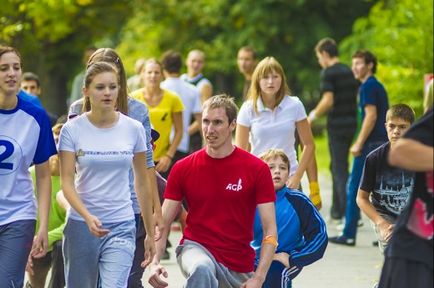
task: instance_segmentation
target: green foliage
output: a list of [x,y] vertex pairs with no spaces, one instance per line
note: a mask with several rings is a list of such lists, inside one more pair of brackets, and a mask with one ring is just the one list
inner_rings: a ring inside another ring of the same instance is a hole
[[134,13],[123,30],[120,45],[117,47],[127,65],[127,69],[131,74],[134,61],[140,57],[158,57],[167,49],[179,50],[185,56],[190,49],[202,49],[207,55],[206,73],[214,82],[217,92],[225,91],[235,96],[241,91],[242,79],[237,70],[236,63],[236,55],[239,48],[246,45],[254,47],[258,52],[260,59],[269,55],[276,57],[282,64],[287,73],[290,86],[295,93],[300,94],[317,90],[319,70],[313,50],[316,43],[320,38],[327,36],[334,37],[339,40],[351,32],[351,25],[356,18],[367,13],[372,3],[362,1],[332,0],[334,1],[310,0],[287,1],[281,0],[265,0],[261,1],[245,0],[198,0],[194,1],[160,0],[137,0]]
[[323,133],[325,134],[320,136],[315,137],[315,153],[318,169],[320,173],[325,173],[330,176],[330,155],[328,146],[328,142],[327,133]]
[[362,47],[371,50],[379,60],[380,64],[377,75],[384,83],[388,92],[391,104],[403,102],[412,106],[420,116],[422,110],[423,88],[423,78],[424,74],[433,72],[433,0],[414,1],[410,0],[390,1],[383,0],[375,5],[371,10],[368,17],[357,20],[353,26],[353,34],[342,42],[341,48],[348,56],[356,50]]
[[0,22],[0,42],[18,48],[22,55],[25,70],[35,72],[41,77],[43,92],[42,102],[51,110],[60,113],[64,113],[67,91],[67,84],[77,72],[83,69],[82,55],[86,47],[101,43],[116,43],[118,33],[132,10],[131,1],[126,0],[1,0],[1,11]]

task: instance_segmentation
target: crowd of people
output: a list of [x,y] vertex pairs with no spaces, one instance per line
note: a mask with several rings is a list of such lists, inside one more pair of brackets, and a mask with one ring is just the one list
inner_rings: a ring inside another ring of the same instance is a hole
[[[135,75],[128,79],[121,57],[111,48],[88,48],[84,56],[85,68],[74,80],[67,116],[58,118],[45,111],[37,96],[41,91],[39,79],[33,72],[22,73],[21,57],[17,49],[0,45],[0,283],[8,287],[85,287],[142,287],[144,268],[150,267],[149,285],[156,288],[168,287],[168,274],[160,259],[167,259],[168,237],[173,220],[181,221],[183,237],[176,249],[177,263],[186,280],[184,287],[236,288],[256,288],[292,287],[292,280],[307,266],[322,258],[329,243],[355,247],[360,210],[371,220],[385,262],[378,288],[433,287],[433,249],[433,117],[432,102],[423,117],[416,121],[412,108],[401,103],[390,106],[386,90],[375,76],[378,61],[371,51],[359,50],[352,54],[352,68],[340,62],[337,44],[333,39],[325,38],[318,42],[314,52],[322,69],[319,87],[322,97],[313,110],[307,113],[302,100],[291,94],[283,67],[274,57],[268,56],[259,61],[256,51],[250,47],[242,47],[237,54],[238,67],[245,80],[241,108],[226,93],[215,95],[212,83],[202,74],[206,59],[203,51],[191,50],[186,57],[187,73],[181,74],[183,63],[181,54],[171,50],[164,53],[160,59],[137,59]],[[321,115],[327,115],[327,130],[332,182],[332,204],[327,222],[318,214],[322,204],[315,153],[315,144],[311,126]],[[328,238],[326,222],[330,225],[343,224],[342,234]],[[310,187],[301,187],[301,180],[305,174]],[[348,155],[353,157],[350,173]],[[357,132],[357,117],[362,121]],[[51,267],[51,279],[45,279]],[[28,282],[23,282],[27,270]]]

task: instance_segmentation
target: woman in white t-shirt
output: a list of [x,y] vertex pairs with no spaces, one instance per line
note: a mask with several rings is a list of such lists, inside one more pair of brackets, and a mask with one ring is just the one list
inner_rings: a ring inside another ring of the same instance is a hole
[[130,269],[132,265],[135,247],[135,224],[129,186],[129,168],[133,166],[135,177],[135,186],[147,234],[144,266],[150,262],[155,252],[152,218],[152,196],[146,174],[146,139],[143,125],[115,110],[120,86],[116,67],[106,62],[96,62],[89,65],[86,71],[83,91],[85,107],[91,107],[89,111],[67,122],[62,129],[59,143],[62,189],[71,207],[68,213],[68,220],[64,232],[64,244],[65,278],[67,287],[96,287],[98,283],[103,287],[126,287]]
[[[270,149],[282,149],[288,157],[291,163],[290,172],[290,178],[288,181],[288,187],[294,189],[298,189],[300,185],[300,181],[304,173],[309,162],[313,156],[315,147],[312,134],[311,129],[307,120],[305,109],[298,97],[293,96],[289,96],[289,89],[286,83],[286,78],[282,67],[274,57],[266,57],[257,65],[252,76],[252,81],[248,95],[248,100],[242,105],[237,119],[236,138],[236,145],[241,148],[247,150],[250,142],[252,154],[259,155]],[[296,128],[304,147],[303,153],[298,164],[294,143],[295,143],[295,134]]]
[[[25,266],[29,255],[39,259],[47,253],[48,241],[47,229],[50,203],[51,183],[49,164],[49,158],[56,153],[56,149],[52,134],[49,120],[45,111],[18,96],[22,72],[21,56],[15,48],[0,45],[0,287],[23,287]],[[33,184],[28,170],[31,165],[35,166],[36,180],[36,191],[34,194]],[[40,220],[37,234],[34,233],[37,213]]]

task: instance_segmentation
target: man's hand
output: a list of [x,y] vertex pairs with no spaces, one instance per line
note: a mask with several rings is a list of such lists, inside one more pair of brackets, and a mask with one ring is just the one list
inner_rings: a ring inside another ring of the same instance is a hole
[[312,110],[309,114],[307,118],[308,123],[311,125],[312,123],[316,118],[316,114],[315,110]]
[[253,277],[249,279],[244,283],[239,287],[241,288],[261,288],[265,279],[261,277],[254,275]]
[[148,282],[152,287],[157,288],[163,288],[168,287],[168,283],[164,281],[161,277],[162,276],[167,279],[168,278],[168,274],[165,268],[159,264],[155,264],[153,262],[150,266],[150,276],[148,280]]
[[155,168],[158,172],[162,173],[166,172],[169,168],[171,164],[172,160],[169,156],[165,155],[160,158]]
[[356,143],[353,144],[350,149],[351,154],[355,157],[359,156],[360,154],[361,156],[361,153],[363,146],[356,142]]

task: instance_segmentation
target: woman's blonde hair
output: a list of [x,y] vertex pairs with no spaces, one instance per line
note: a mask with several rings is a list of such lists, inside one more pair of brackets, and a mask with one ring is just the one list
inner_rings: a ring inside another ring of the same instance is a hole
[[279,62],[273,57],[266,57],[258,63],[253,73],[251,85],[248,94],[248,99],[252,99],[254,110],[257,114],[258,112],[257,101],[261,95],[260,80],[265,77],[270,73],[275,72],[281,76],[282,80],[281,86],[276,94],[276,107],[283,100],[284,96],[290,94],[289,88],[286,82],[286,77],[283,69]]

